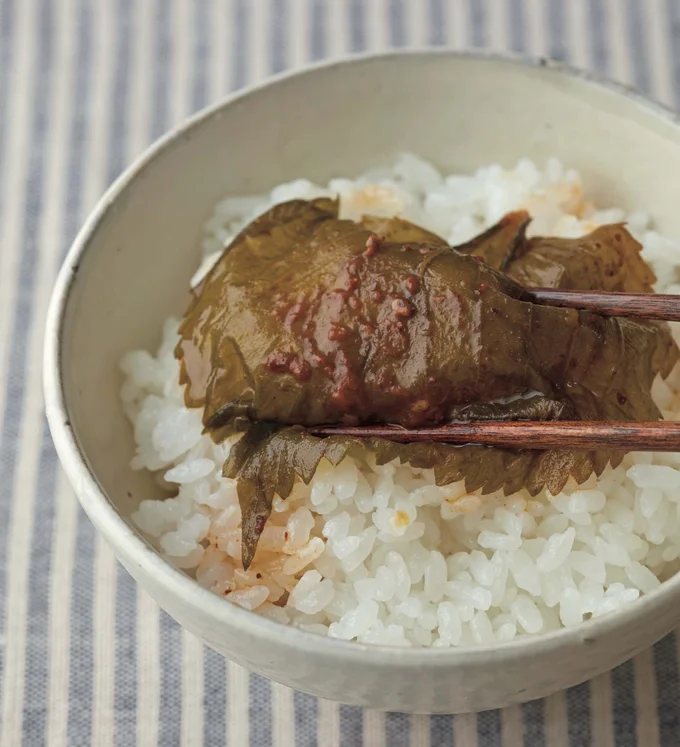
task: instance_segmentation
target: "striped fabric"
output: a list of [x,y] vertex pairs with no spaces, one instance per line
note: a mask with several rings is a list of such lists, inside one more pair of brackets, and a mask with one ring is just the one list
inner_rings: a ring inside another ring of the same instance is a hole
[[40,372],[43,321],[56,270],[79,225],[102,191],[143,148],[190,113],[248,83],[312,60],[389,47],[438,45],[487,47],[561,58],[633,84],[668,103],[680,103],[680,0],[0,0],[0,509],[0,746],[218,745],[268,747],[403,747],[461,747],[668,746],[680,744],[680,702],[677,637],[673,635],[610,674],[543,701],[479,715],[427,717],[376,713],[317,700],[273,684],[228,663],[179,629],[131,580],[99,538],[78,506],[59,468],[42,411]]

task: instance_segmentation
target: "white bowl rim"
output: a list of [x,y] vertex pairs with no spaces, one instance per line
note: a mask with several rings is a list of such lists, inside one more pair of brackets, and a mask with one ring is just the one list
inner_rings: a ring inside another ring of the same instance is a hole
[[291,78],[313,75],[318,71],[404,57],[449,57],[551,69],[551,74],[580,80],[602,91],[624,96],[663,120],[680,126],[680,114],[629,86],[545,57],[537,58],[478,50],[459,51],[443,47],[358,54],[317,63],[268,77],[265,81],[248,86],[203,109],[168,132],[133,161],[105,192],[89,215],[70,248],[57,277],[46,320],[43,366],[44,397],[48,422],[60,461],[86,513],[110,545],[155,579],[167,594],[178,597],[189,607],[200,608],[204,614],[236,633],[247,631],[248,635],[268,640],[276,637],[284,646],[323,656],[359,661],[389,668],[429,666],[433,667],[498,665],[565,646],[595,643],[598,638],[615,633],[620,626],[654,614],[672,594],[680,598],[680,572],[664,582],[658,588],[614,612],[586,621],[572,628],[563,628],[543,634],[518,637],[509,642],[454,648],[414,648],[368,644],[325,637],[276,622],[239,607],[207,590],[168,562],[128,525],[108,498],[92,471],[71,427],[61,376],[61,354],[63,325],[70,295],[81,259],[104,217],[126,187],[170,144],[188,135],[200,123],[245,98]]

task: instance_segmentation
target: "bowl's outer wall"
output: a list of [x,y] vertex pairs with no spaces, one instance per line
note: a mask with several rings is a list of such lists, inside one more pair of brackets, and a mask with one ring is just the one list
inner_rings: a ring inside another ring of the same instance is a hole
[[[364,59],[291,77],[223,106],[173,140],[133,177],[103,214],[73,275],[60,341],[60,361],[67,415],[82,451],[112,505],[126,518],[142,498],[158,495],[150,478],[127,468],[134,449],[130,426],[123,417],[118,397],[121,380],[117,363],[126,350],[156,347],[164,318],[181,313],[187,300],[187,282],[198,262],[201,225],[224,195],[264,191],[285,180],[303,176],[323,183],[333,176],[357,174],[406,150],[420,153],[446,171],[468,172],[494,161],[510,167],[523,155],[540,162],[553,155],[582,172],[590,195],[602,204],[651,211],[660,231],[680,237],[678,174],[680,170],[680,134],[677,125],[638,102],[580,79],[540,67],[456,55],[428,54]],[[60,432],[65,413],[48,412],[58,449],[81,501],[127,568],[173,617],[229,658],[288,685],[328,698],[391,710],[453,712],[496,707],[544,695],[596,675],[654,642],[677,623],[677,595],[663,594],[618,621],[615,634],[602,637],[596,624],[585,625],[579,633],[536,648],[540,655],[527,658],[526,647],[508,647],[489,656],[429,657],[426,661],[391,650],[388,655],[348,655],[346,646],[301,646],[299,635],[227,615],[214,616],[214,605],[197,604],[198,595],[176,593],[166,571],[162,580],[129,528],[94,507],[101,499]]]

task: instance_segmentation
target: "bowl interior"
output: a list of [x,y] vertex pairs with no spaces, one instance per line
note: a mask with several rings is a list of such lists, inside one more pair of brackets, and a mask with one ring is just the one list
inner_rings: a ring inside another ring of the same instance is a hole
[[170,314],[181,314],[186,303],[188,281],[198,263],[201,225],[222,196],[264,191],[285,180],[303,176],[323,183],[333,176],[353,176],[406,150],[421,154],[445,170],[463,172],[494,162],[509,166],[525,155],[540,163],[552,155],[582,172],[590,195],[601,204],[649,211],[662,233],[680,236],[680,219],[675,182],[680,171],[679,128],[636,99],[624,97],[581,78],[490,58],[472,58],[446,54],[421,54],[359,60],[320,68],[264,87],[200,117],[121,182],[90,227],[69,294],[61,341],[61,365],[66,406],[79,444],[105,494],[125,518],[141,499],[159,494],[148,475],[133,472],[128,465],[133,453],[132,432],[122,413],[118,396],[121,380],[117,361],[130,348],[156,348],[162,322]]

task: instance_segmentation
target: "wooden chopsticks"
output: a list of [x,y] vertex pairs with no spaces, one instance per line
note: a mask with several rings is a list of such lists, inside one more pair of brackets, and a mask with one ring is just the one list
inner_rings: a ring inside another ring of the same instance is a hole
[[646,293],[634,293],[533,288],[526,288],[530,300],[545,305],[587,310],[605,316],[618,316],[653,320],[680,321],[680,295],[670,295]]
[[[647,451],[680,451],[680,422],[622,422],[541,421],[479,422],[458,422],[430,428],[406,429],[399,426],[382,425],[370,426],[318,426],[307,429],[314,435],[323,436],[335,435],[362,438],[381,438],[404,443],[431,441],[453,444],[471,444],[543,450],[560,449]],[[621,316],[653,320],[680,321],[680,295],[673,295],[593,291],[558,290],[539,288],[527,288],[528,300],[547,305],[586,310],[605,316]]]
[[614,450],[635,451],[680,451],[680,422],[627,422],[529,421],[495,422],[463,422],[428,428],[406,429],[396,426],[317,426],[306,429],[316,436],[346,436],[360,438],[379,438],[405,443],[430,441],[453,444],[471,444],[543,450],[552,449]]

